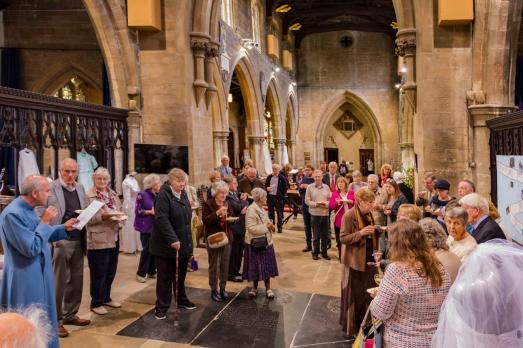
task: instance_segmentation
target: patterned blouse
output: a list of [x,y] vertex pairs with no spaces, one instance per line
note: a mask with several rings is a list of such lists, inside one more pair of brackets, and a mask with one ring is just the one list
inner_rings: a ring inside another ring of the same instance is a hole
[[419,348],[430,347],[432,338],[437,326],[440,310],[449,290],[451,283],[449,274],[444,269],[442,265],[438,266],[443,274],[443,285],[439,288],[433,288],[427,278],[420,277],[416,272],[409,267],[394,262],[389,265],[381,282],[376,298],[372,301],[370,306],[373,317],[380,319],[384,322],[384,348]]

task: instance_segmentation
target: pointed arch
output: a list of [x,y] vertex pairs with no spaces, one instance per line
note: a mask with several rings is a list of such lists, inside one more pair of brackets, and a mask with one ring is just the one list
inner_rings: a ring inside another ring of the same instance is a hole
[[281,106],[282,102],[280,97],[278,93],[279,90],[275,78],[271,76],[271,79],[268,85],[266,93],[266,103],[272,111],[274,115],[275,124],[274,122],[275,135],[276,138],[285,138],[285,116],[282,111]]
[[217,89],[217,93],[216,97],[212,99],[211,106],[212,129],[216,131],[226,130],[229,128],[228,121],[228,116],[227,112],[228,108],[227,103],[227,95],[224,84],[219,72],[219,67],[217,62],[215,60],[215,64],[213,64],[213,80],[215,85]]
[[346,91],[339,94],[327,102],[325,107],[320,114],[321,115],[317,120],[316,124],[315,145],[315,156],[316,160],[322,158],[323,154],[323,141],[327,128],[332,122],[334,117],[336,117],[336,111],[345,105],[348,105],[353,114],[365,125],[370,127],[374,143],[375,157],[375,163],[382,164],[383,148],[382,133],[377,119],[374,113],[370,107],[361,97],[350,91]]
[[102,87],[100,83],[94,79],[79,66],[73,63],[67,66],[64,66],[60,63],[58,63],[47,70],[47,71],[30,89],[35,92],[50,95],[52,95],[73,77],[77,76],[98,90],[102,91]]
[[[285,119],[286,124],[287,140],[296,141],[296,136],[298,129],[299,124],[298,111],[298,103],[296,95],[293,89],[291,89],[287,97],[287,102],[286,111],[287,109],[286,121]],[[290,131],[290,137],[288,136]]]

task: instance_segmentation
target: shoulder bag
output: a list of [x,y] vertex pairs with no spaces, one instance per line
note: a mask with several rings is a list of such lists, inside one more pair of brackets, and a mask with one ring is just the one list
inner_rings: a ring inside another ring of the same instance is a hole
[[367,311],[361,324],[360,329],[358,333],[352,346],[352,348],[383,348],[383,321],[376,319],[372,319],[371,323],[367,325],[367,319],[370,313],[370,305]]

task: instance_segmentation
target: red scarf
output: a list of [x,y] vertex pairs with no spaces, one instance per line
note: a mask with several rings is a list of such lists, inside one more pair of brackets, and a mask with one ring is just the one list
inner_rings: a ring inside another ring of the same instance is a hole
[[107,194],[103,192],[96,189],[96,197],[101,201],[105,203],[109,209],[115,209],[115,201],[109,191],[107,191]]

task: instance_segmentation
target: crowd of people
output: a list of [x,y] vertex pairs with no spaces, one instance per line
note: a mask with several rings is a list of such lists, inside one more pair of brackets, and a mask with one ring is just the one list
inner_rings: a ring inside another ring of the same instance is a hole
[[[346,166],[322,162],[316,171],[310,164],[294,170],[289,166],[272,165],[272,173],[262,180],[252,162],[247,160],[241,173],[236,177],[227,156],[223,156],[222,165],[209,173],[210,186],[201,203],[195,189],[189,186],[187,173],[176,167],[170,171],[165,182],[156,173],[146,176],[136,200],[134,225],[143,247],[136,273],[136,281],[143,283],[150,279],[156,279],[155,319],[164,320],[174,299],[175,306],[189,310],[197,308],[185,290],[185,280],[194,258],[193,248],[203,245],[207,250],[210,297],[215,302],[228,301],[227,282],[251,282],[248,293],[252,299],[258,296],[258,283],[263,280],[267,300],[276,298],[270,280],[279,275],[273,234],[283,232],[285,206],[289,207],[291,215],[303,215],[305,252],[310,252],[313,260],[330,260],[331,239],[335,240],[338,260],[342,267],[340,325],[349,337],[356,335],[368,311],[383,322],[385,345],[389,347],[429,347],[434,336],[434,342],[450,342],[441,332],[447,332],[456,310],[467,311],[465,294],[453,290],[452,283],[463,283],[471,259],[492,244],[491,240],[510,239],[498,224],[499,214],[493,204],[476,192],[474,182],[464,179],[457,187],[458,198],[450,195],[450,182],[431,173],[424,175],[423,189],[415,195],[413,188],[407,185],[404,173],[385,163],[377,174],[370,173],[366,178],[358,170],[350,171]],[[77,182],[78,164],[70,158],[60,162],[60,178],[51,183],[42,176],[29,176],[21,185],[20,195],[0,214],[0,235],[5,255],[4,274],[0,290],[0,305],[10,311],[39,304],[49,320],[49,347],[58,347],[58,338],[69,335],[64,325],[88,326],[91,321],[77,317],[82,298],[84,255],[87,255],[90,278],[90,309],[99,316],[123,305],[111,298],[111,289],[118,267],[120,229],[125,218],[119,196],[109,187],[110,175],[107,169],[100,167],[93,174],[94,186],[86,192]],[[81,230],[76,228],[78,214],[95,200],[104,205]],[[452,303],[462,302],[460,309],[450,308],[446,301],[452,295]],[[514,326],[497,328],[496,334],[514,331]],[[496,248],[514,248],[498,241]],[[506,265],[498,265],[499,272],[503,272]],[[287,198],[292,191],[298,199]],[[497,280],[501,287],[504,278],[500,276]],[[12,314],[22,318],[25,312]],[[485,257],[496,257],[485,251]],[[445,327],[436,332],[439,323]]]

